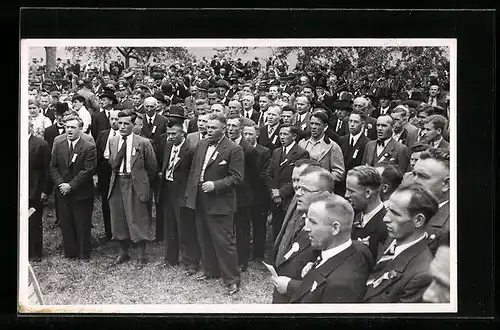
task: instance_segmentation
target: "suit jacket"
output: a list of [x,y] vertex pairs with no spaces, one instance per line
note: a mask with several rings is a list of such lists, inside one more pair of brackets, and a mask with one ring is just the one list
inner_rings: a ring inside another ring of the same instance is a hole
[[[364,130],[364,134],[371,140],[376,140],[377,138],[376,124],[377,120],[376,119],[369,116],[367,116],[365,125]],[[348,132],[348,123],[347,125],[348,117],[346,121],[347,126],[346,131],[346,135]]]
[[396,141],[407,146],[409,148],[415,144],[417,140],[417,135],[418,130],[409,131],[407,128],[403,128],[403,131],[400,136]]
[[255,148],[252,146],[242,137],[239,145],[242,147],[244,155],[244,176],[242,184],[236,186],[237,202],[238,207],[243,206],[251,206],[253,202],[253,197],[254,195],[252,187],[252,182],[259,179],[259,169],[258,154]]
[[[364,228],[360,228],[353,226],[351,233],[351,237],[353,240],[364,239],[368,238],[368,243],[367,245],[373,257],[373,260],[378,260],[378,253],[380,246],[384,245],[387,239],[388,234],[386,225],[384,224],[383,219],[387,211],[384,206],[382,209],[374,215],[366,225]],[[359,217],[362,214],[358,214]]]
[[293,168],[296,161],[300,159],[308,159],[310,154],[296,143],[295,144],[284,158],[282,154],[284,152],[282,147],[275,150],[273,152],[271,160],[271,172],[270,170],[271,186],[272,189],[278,189],[281,197],[283,201],[281,205],[283,210],[287,210],[289,204],[294,194],[293,186],[291,180]]
[[[96,172],[98,176],[105,176],[109,179],[111,175],[112,169],[111,171],[111,166],[106,158],[104,158],[104,153],[109,135],[111,133],[111,129],[107,129],[100,132],[97,138],[96,143],[97,159],[97,163]],[[117,137],[119,134],[117,131]]]
[[297,116],[295,124],[299,131],[298,138],[299,142],[302,139],[310,137],[311,131],[310,124],[310,120],[311,114],[312,113],[308,112],[305,117],[304,120],[300,121],[300,116],[297,112]]
[[269,193],[271,188],[270,171],[271,153],[268,148],[265,147],[258,144],[257,143],[255,149],[257,153],[257,158],[259,174],[258,178],[251,182],[253,186],[254,196],[254,205],[257,204],[265,206],[270,202],[270,197]]
[[193,133],[188,133],[186,137],[186,143],[188,144],[189,148],[195,150],[197,146],[200,141],[201,136],[199,135],[202,133],[198,132],[191,132]]
[[187,130],[187,134],[198,131],[197,120],[198,119],[194,118],[189,120]]
[[415,303],[422,302],[422,297],[424,292],[433,280],[429,272],[429,265],[432,260],[432,255],[427,245],[427,241],[424,239],[405,250],[395,258],[389,262],[380,270],[376,265],[370,277],[376,279],[380,278],[384,273],[393,272],[394,277],[382,280],[379,285],[374,287],[373,284],[367,285],[367,289],[364,301],[372,303]]
[[449,233],[449,201],[438,209],[437,213],[432,217],[426,225],[425,229],[427,233],[427,239],[430,251],[434,254],[439,246],[441,241],[446,238]]
[[54,142],[49,169],[50,175],[55,186],[58,186],[62,183],[69,183],[71,190],[68,194],[64,196],[60,194],[59,189],[56,189],[56,194],[62,198],[72,198],[78,200],[93,198],[94,188],[93,176],[96,168],[96,146],[88,141],[81,137],[73,148],[73,155],[69,156],[69,146],[66,138],[59,139],[65,135],[60,135]]
[[[95,145],[95,141],[91,135],[87,134],[82,132],[80,136],[82,139]],[[65,141],[67,140],[67,136],[66,132],[55,137],[54,140],[53,144],[55,144],[59,142],[64,140]]]
[[39,201],[42,192],[47,192],[47,187],[49,179],[50,148],[47,142],[40,138],[35,136],[32,134],[29,139],[28,143],[29,147],[29,199],[32,200]]
[[340,136],[343,136],[347,134],[348,132],[348,117],[343,118],[341,121],[340,127],[337,129],[337,121],[338,119],[336,115],[331,121],[331,125],[330,125],[333,131]]
[[[260,116],[260,112],[252,108],[252,116],[251,114],[250,119],[254,121],[257,125]],[[241,111],[241,115],[245,117],[245,113],[243,109]]]
[[[322,167],[331,172],[334,177],[335,181],[339,182],[343,181],[345,172],[344,161],[342,150],[338,144],[332,141],[325,135],[323,139],[326,144],[326,148],[324,149],[316,160],[319,162]],[[299,142],[299,146],[305,150],[308,144],[308,140],[303,139]]]
[[42,114],[46,117],[50,119],[52,123],[54,123],[55,117],[55,105],[51,104],[50,104],[45,113],[45,110],[41,109]]
[[267,148],[272,152],[277,148],[281,147],[281,141],[279,137],[279,132],[281,125],[278,124],[278,127],[276,128],[271,136],[268,135],[268,126],[267,124],[259,128],[260,132],[257,141],[257,143]]
[[[44,139],[48,144],[51,151],[53,144],[56,137],[60,135],[59,132],[57,125],[58,124],[53,124],[45,129],[44,134]],[[63,133],[65,132],[65,128],[63,128]]]
[[91,118],[92,116],[91,127],[91,134],[96,141],[98,137],[100,132],[104,130],[108,129],[111,127],[107,116],[105,111],[100,111],[92,113]]
[[386,146],[379,156],[376,156],[376,150],[377,142],[376,140],[367,142],[363,156],[362,164],[366,164],[372,166],[378,163],[383,161],[387,161],[392,162],[398,165],[402,171],[408,168],[410,155],[409,154],[408,147],[402,144],[391,138]]
[[132,109],[134,108],[133,101],[128,98],[126,98],[118,102],[118,104],[116,104],[115,109],[119,110]]
[[449,144],[444,138],[443,138],[439,144],[437,148],[441,148],[444,149],[449,150],[450,145]]
[[346,174],[350,169],[362,164],[362,160],[364,152],[366,145],[369,140],[364,134],[361,134],[353,147],[350,146],[350,137],[351,139],[350,133],[340,137],[340,142],[339,144],[342,150],[344,161],[345,170]]
[[153,146],[157,151],[162,139],[162,134],[166,133],[167,125],[167,118],[159,114],[156,114],[152,125],[149,124],[147,115],[144,116],[143,126],[141,130],[141,135],[148,138],[153,140]]
[[[133,134],[132,147],[133,148],[130,159],[132,186],[138,197],[141,202],[147,202],[150,197],[150,188],[151,184],[155,179],[157,175],[157,159],[150,141],[146,138]],[[109,142],[109,149],[110,154],[109,159],[109,164],[113,165],[118,153],[118,147],[120,135],[111,138]],[[108,199],[111,196],[117,172],[112,170],[108,195]]]
[[[226,137],[223,137],[207,164],[204,174],[204,182],[209,181],[214,182],[215,190],[206,194],[206,213],[213,215],[221,215],[234,214],[237,208],[236,187],[242,183],[244,174],[244,158],[243,149]],[[203,139],[198,145],[194,154],[186,191],[186,207],[194,210],[196,207],[198,188],[201,176],[201,171],[207,151],[209,142],[208,139]]]
[[[193,157],[194,150],[190,148],[185,140],[181,147],[177,156],[179,159],[175,164],[173,170],[173,179],[169,191],[165,191],[162,183],[163,179],[160,182],[158,192],[159,196],[165,193],[171,194],[175,194],[180,207],[184,207],[186,202],[185,197],[185,193]],[[171,143],[165,143],[164,147],[163,157],[158,167],[161,169],[162,176],[164,176],[168,168],[173,144]]]
[[362,301],[365,292],[369,269],[369,265],[362,253],[358,252],[357,248],[351,244],[348,248],[329,259],[319,267],[311,269],[300,283],[293,280],[289,282],[288,289],[293,292],[290,301],[292,303],[353,303]]

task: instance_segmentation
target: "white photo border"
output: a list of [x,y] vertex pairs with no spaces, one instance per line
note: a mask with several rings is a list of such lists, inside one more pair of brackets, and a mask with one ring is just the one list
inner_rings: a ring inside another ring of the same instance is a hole
[[[20,127],[20,141],[19,186],[20,190],[18,229],[19,246],[18,253],[18,313],[128,313],[135,314],[150,313],[173,314],[232,313],[236,314],[269,313],[314,314],[318,313],[327,314],[347,313],[352,314],[365,313],[369,314],[406,313],[458,313],[458,292],[457,271],[458,267],[457,250],[457,102],[457,39],[451,38],[412,39],[402,38],[391,39],[387,38],[367,38],[317,39],[311,38],[301,39],[295,38],[285,39],[122,39],[22,39],[20,45],[21,50],[20,65],[21,80],[19,117]],[[23,106],[28,98],[29,48],[46,46],[88,46],[183,47],[211,48],[228,47],[298,47],[316,46],[321,47],[381,47],[442,46],[449,47],[450,79],[450,177],[451,181],[450,200],[450,303],[444,304],[421,303],[415,304],[369,304],[365,303],[349,304],[308,304],[307,306],[296,304],[281,305],[277,304],[181,304],[159,305],[33,305],[28,302],[28,212],[28,140],[21,137],[28,135],[26,110]]]

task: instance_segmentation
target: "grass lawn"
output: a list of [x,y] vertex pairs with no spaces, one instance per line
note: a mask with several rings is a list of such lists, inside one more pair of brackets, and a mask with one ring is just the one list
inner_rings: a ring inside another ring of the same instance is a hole
[[[119,253],[118,242],[99,242],[99,237],[104,236],[100,197],[96,196],[94,203],[92,236],[93,248],[90,262],[64,259],[62,247],[58,247],[62,242],[62,236],[59,228],[53,225],[55,217],[52,198],[44,211],[43,220],[44,256],[41,262],[32,263],[32,267],[38,280],[46,304],[65,304],[168,304],[253,304],[272,303],[272,286],[269,273],[251,261],[248,270],[241,274],[241,291],[233,296],[228,296],[221,279],[204,282],[199,282],[190,277],[184,276],[184,269],[180,266],[165,269],[160,266],[163,260],[163,243],[151,243],[148,247],[149,262],[142,270],[134,269],[137,250],[131,249],[131,262],[116,266],[111,265]],[[154,235],[154,223],[151,234]]]

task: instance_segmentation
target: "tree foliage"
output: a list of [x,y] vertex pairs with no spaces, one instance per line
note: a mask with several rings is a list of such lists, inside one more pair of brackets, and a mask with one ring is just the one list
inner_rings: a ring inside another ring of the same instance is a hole
[[229,47],[215,48],[216,54],[220,57],[228,57],[232,58],[240,54],[244,54],[249,53],[247,52],[254,49],[257,47],[249,47],[240,46],[236,47]]

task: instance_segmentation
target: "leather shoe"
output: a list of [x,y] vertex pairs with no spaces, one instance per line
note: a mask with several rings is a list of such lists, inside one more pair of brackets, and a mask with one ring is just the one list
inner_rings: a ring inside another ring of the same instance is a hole
[[194,279],[198,281],[203,281],[217,278],[219,277],[213,276],[208,276],[204,274],[199,274],[201,275],[196,276]]
[[186,270],[186,271],[185,275],[188,276],[188,277],[193,275],[197,273],[197,270],[195,269],[190,269]]
[[147,259],[145,258],[139,258],[137,261],[136,265],[136,269],[142,269],[147,263]]
[[238,291],[239,293],[240,288],[239,284],[229,284],[227,287],[228,291],[228,295],[233,295],[237,293]]
[[130,260],[130,255],[126,254],[122,255],[120,255],[116,260],[114,264],[117,265],[127,262]]

